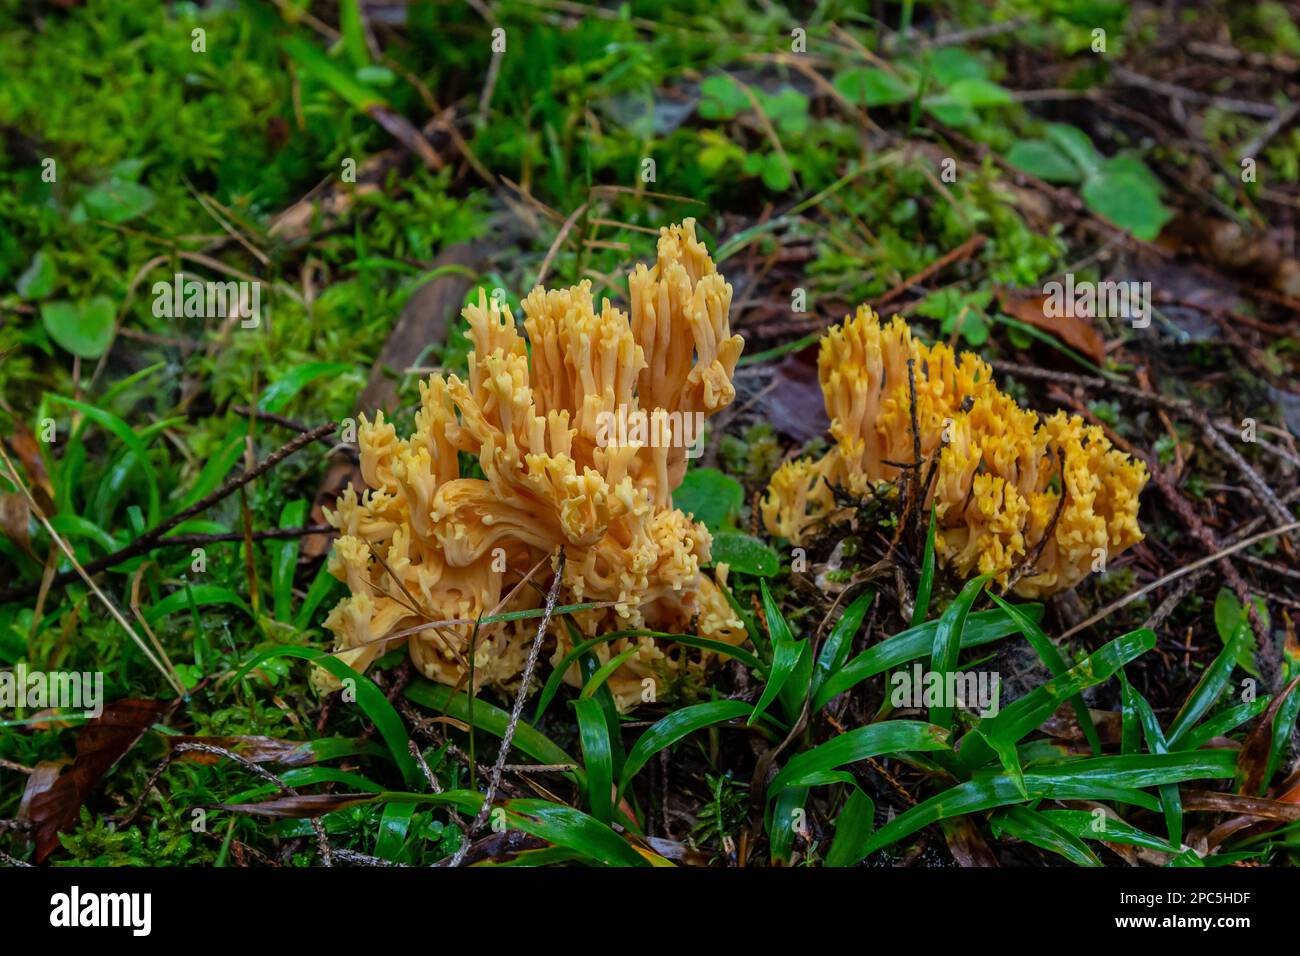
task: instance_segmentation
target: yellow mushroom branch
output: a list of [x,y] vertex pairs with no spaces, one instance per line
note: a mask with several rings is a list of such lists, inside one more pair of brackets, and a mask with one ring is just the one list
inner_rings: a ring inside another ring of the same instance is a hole
[[[630,277],[630,315],[605,300],[597,307],[588,281],[564,290],[535,289],[522,301],[523,335],[510,309],[483,294],[464,311],[472,344],[467,381],[438,374],[423,384],[412,433],[402,438],[381,413],[360,423],[358,439],[365,490],[359,497],[350,486],[326,518],[340,532],[328,566],[350,591],[325,621],[341,658],[360,671],[397,642],[407,641],[413,662],[424,676],[453,686],[467,683],[473,654],[473,688],[516,685],[536,623],[525,620],[417,629],[424,624],[537,607],[542,593],[535,587],[514,588],[528,569],[564,548],[563,602],[613,602],[570,617],[584,637],[635,629],[687,632],[736,645],[745,633],[717,584],[725,584],[726,566],[716,568],[717,582],[700,568],[710,562],[710,533],[671,504],[704,419],[733,402],[732,376],[744,343],[728,329],[732,293],[688,221],[661,231],[654,267],[638,266]],[[625,637],[595,648],[601,662],[634,646],[636,650],[609,682],[620,708],[640,702],[649,680],[660,695],[705,666],[709,655],[647,637]],[[558,618],[551,626],[556,664],[571,646],[567,625]],[[461,474],[462,455],[475,460],[482,477]],[[328,688],[331,678],[318,671],[316,680]]]
[[[1139,494],[1148,477],[1145,466],[1114,449],[1101,429],[1060,411],[1043,419],[996,389],[989,365],[972,353],[957,354],[944,343],[929,346],[913,338],[901,317],[883,326],[871,309],[863,307],[821,340],[819,373],[834,444],[823,458],[788,461],[774,475],[761,508],[766,528],[796,545],[804,544],[843,513],[832,487],[862,500],[881,482],[896,480],[902,464],[914,462],[913,399],[923,476],[936,455],[939,459],[926,504],[934,503],[937,518],[936,553],[941,563],[963,577],[987,572],[1022,596],[1038,597],[1069,588],[1143,538],[1137,519]],[[914,387],[909,384],[908,361],[913,364]]]

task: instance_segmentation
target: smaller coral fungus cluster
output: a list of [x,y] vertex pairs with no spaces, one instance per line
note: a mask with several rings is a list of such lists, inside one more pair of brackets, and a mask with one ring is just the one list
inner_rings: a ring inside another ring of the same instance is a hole
[[[635,629],[686,631],[734,645],[745,633],[713,579],[700,570],[710,559],[710,533],[672,506],[672,493],[684,476],[688,451],[683,441],[611,442],[611,420],[699,421],[729,404],[735,395],[731,380],[743,341],[728,330],[731,290],[687,222],[661,231],[655,267],[638,266],[630,278],[630,316],[604,300],[597,309],[588,283],[562,290],[536,289],[523,300],[525,341],[509,308],[484,297],[464,311],[473,343],[468,381],[436,375],[424,386],[413,434],[403,439],[382,414],[359,428],[361,468],[367,488],[359,499],[350,487],[327,518],[340,532],[329,567],[351,590],[326,620],[343,660],[361,670],[398,640],[408,640],[412,659],[424,676],[453,686],[468,682],[472,654],[474,687],[516,683],[538,623],[532,620],[426,627],[430,622],[473,621],[492,612],[535,608],[542,602],[536,586],[515,587],[529,569],[565,550],[562,603],[607,602],[611,605],[571,616],[584,637]],[[658,687],[703,663],[703,655],[642,635],[596,646],[602,662],[634,645],[637,649],[609,682],[620,707],[640,701],[647,678]],[[551,626],[556,664],[571,646],[565,621],[556,619]],[[461,453],[476,460],[483,477],[461,475]]]
[[939,560],[963,577],[987,572],[1025,597],[1044,596],[1073,586],[1094,568],[1142,539],[1137,517],[1139,492],[1147,480],[1146,467],[1115,450],[1101,429],[1060,411],[1043,420],[996,389],[989,366],[973,353],[958,354],[942,343],[930,347],[913,338],[901,317],[884,326],[870,309],[864,307],[821,340],[818,369],[834,445],[822,459],[788,461],[774,475],[762,508],[766,528],[798,545],[838,513],[833,486],[862,499],[878,482],[897,478],[900,464],[913,462],[918,437],[923,476],[939,455],[926,505],[934,502],[937,517],[936,550]]

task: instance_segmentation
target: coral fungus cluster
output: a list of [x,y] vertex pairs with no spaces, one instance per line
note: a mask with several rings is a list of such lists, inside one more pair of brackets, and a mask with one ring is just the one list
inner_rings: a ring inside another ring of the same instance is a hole
[[839,512],[834,486],[860,500],[879,482],[891,480],[920,452],[920,475],[929,475],[934,457],[939,456],[926,503],[934,502],[937,517],[936,552],[941,562],[963,576],[988,572],[1023,596],[1035,597],[1066,589],[1143,537],[1137,521],[1138,495],[1148,477],[1144,466],[1113,449],[1101,429],[1060,411],[1042,420],[996,388],[989,365],[972,353],[957,354],[944,343],[928,346],[913,338],[901,317],[883,326],[866,306],[821,340],[818,369],[834,445],[822,459],[787,461],[773,477],[761,510],[768,530],[800,545]]
[[[688,450],[679,442],[611,442],[611,416],[673,420],[711,415],[734,400],[732,376],[743,342],[728,329],[731,291],[688,221],[661,231],[656,266],[639,265],[630,277],[630,314],[592,299],[590,283],[563,290],[534,289],[523,301],[525,341],[510,310],[483,295],[464,311],[472,341],[468,381],[436,374],[423,386],[412,435],[404,438],[379,414],[359,427],[361,469],[367,488],[359,498],[350,487],[327,518],[340,532],[329,567],[351,590],[326,620],[343,660],[362,670],[397,641],[408,641],[413,662],[429,678],[451,685],[467,684],[472,666],[473,686],[516,684],[535,632],[537,620],[423,626],[539,606],[544,579],[516,587],[529,569],[565,550],[562,603],[611,602],[610,606],[575,613],[570,618],[585,637],[631,629],[686,631],[734,644],[745,634],[715,582],[700,570],[710,560],[710,533],[672,505],[672,493],[683,478]],[[639,646],[609,683],[621,707],[640,701],[647,677],[659,687],[702,662],[702,655],[640,635],[597,646],[599,659]],[[571,645],[564,620],[551,624],[556,664]],[[460,455],[475,458],[483,477],[462,476]]]

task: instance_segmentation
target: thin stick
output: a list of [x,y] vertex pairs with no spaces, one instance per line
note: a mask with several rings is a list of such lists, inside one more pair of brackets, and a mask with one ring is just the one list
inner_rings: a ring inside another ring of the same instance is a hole
[[559,248],[579,218],[588,208],[590,202],[584,202],[574,210],[564,222],[560,230],[548,251],[543,261],[534,285],[541,285]]
[[1102,620],[1134,601],[1170,582],[1262,541],[1293,531],[1300,527],[1300,521],[1295,521],[1289,524],[1260,533],[1182,567],[1131,593],[1107,606],[1092,616],[1061,635],[1062,640],[1068,638]]

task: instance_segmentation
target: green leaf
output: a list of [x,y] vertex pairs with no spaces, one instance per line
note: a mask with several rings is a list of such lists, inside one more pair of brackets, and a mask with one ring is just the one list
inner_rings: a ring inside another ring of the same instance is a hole
[[[1300,692],[1292,692],[1281,704],[1275,717],[1269,757],[1264,777],[1265,783],[1272,780],[1285,754],[1300,711]],[[1282,652],[1283,663],[1282,686],[1288,686],[1300,672],[1300,644],[1288,637]]]
[[[408,785],[414,785],[420,778],[408,748],[409,738],[405,726],[393,705],[375,683],[367,676],[356,671],[339,659],[317,649],[292,646],[272,647],[258,652],[235,673],[232,683],[236,683],[250,671],[264,662],[283,657],[302,659],[322,668],[340,680],[352,680],[355,684],[357,704],[378,730]],[[202,588],[193,588],[197,594]]]
[[851,787],[845,804],[836,820],[834,836],[825,860],[826,865],[832,867],[853,866],[865,858],[867,842],[874,829],[874,804],[870,797],[855,784]]
[[911,625],[915,627],[925,622],[929,615],[929,609],[935,571],[935,548],[937,521],[936,512],[936,504],[932,502],[931,512],[912,616]]
[[83,196],[82,203],[89,216],[115,224],[123,223],[149,212],[154,206],[155,198],[153,192],[143,185],[126,180],[113,178],[92,188]]
[[760,577],[770,577],[776,575],[780,568],[778,555],[772,549],[753,536],[735,530],[721,530],[713,535],[711,554],[713,564],[726,563],[732,570]]
[[963,80],[982,80],[987,78],[987,68],[978,56],[958,46],[950,46],[937,48],[925,59],[925,67],[938,83],[943,86],[951,86]]
[[1124,821],[1107,815],[1100,818],[1089,810],[1044,810],[1036,812],[1063,831],[1083,839],[1138,846],[1171,853],[1178,851],[1167,842],[1136,828]]
[[726,73],[709,76],[700,83],[701,101],[698,108],[700,116],[706,119],[731,119],[750,106],[749,101],[734,79]]
[[[1054,677],[1059,678],[1069,672],[1069,667],[1055,646],[1038,625],[1019,610],[996,595],[989,593],[993,601],[1011,617],[1022,634]],[[1069,698],[1075,715],[1095,755],[1100,755],[1102,751],[1101,742],[1089,709],[1079,693]]]
[[1104,158],[1096,149],[1091,140],[1086,134],[1077,128],[1066,124],[1050,123],[1044,128],[1048,140],[1057,147],[1087,176],[1096,172],[1100,167]]
[[1006,89],[985,79],[974,77],[967,77],[949,85],[945,95],[946,99],[959,105],[975,109],[1009,104],[1012,98]]
[[111,554],[123,546],[113,536],[93,522],[80,516],[64,513],[49,516],[49,523],[59,534],[69,538],[81,538],[94,541],[102,548],[105,554]]
[[797,812],[802,810],[807,797],[808,789],[804,787],[794,787],[782,791],[776,797],[769,827],[770,858],[774,864],[788,865],[792,857]]
[[[1131,690],[1139,721],[1143,729],[1148,748],[1153,753],[1162,754],[1170,752],[1165,736],[1151,707],[1144,697],[1135,688]],[[1176,784],[1165,784],[1160,787],[1161,798],[1170,844],[1176,847],[1182,847],[1183,815],[1180,793]]]
[[763,157],[760,169],[760,177],[766,187],[775,192],[783,192],[790,188],[793,180],[793,174],[788,160],[779,153],[773,152]]
[[270,413],[278,412],[305,386],[316,379],[328,376],[336,377],[354,370],[354,366],[344,363],[310,362],[295,366],[287,373],[271,384],[262,394],[258,403],[259,410]]
[[1239,644],[1244,640],[1242,628],[1238,628],[1236,633],[1225,644],[1224,648],[1203,674],[1169,727],[1166,735],[1171,748],[1176,749],[1183,738],[1213,706],[1230,681],[1237,656]]
[[29,265],[17,279],[15,287],[18,294],[22,299],[30,301],[43,298],[53,291],[56,279],[56,272],[53,260],[42,251],[38,251],[33,257]]
[[977,728],[970,732],[972,739],[978,739],[987,745],[996,755],[1003,769],[1024,798],[1028,800],[1029,796],[1024,783],[1024,772],[1015,743],[995,734],[991,734]]
[[807,654],[809,666],[806,679],[811,680],[810,646],[806,639],[801,641],[795,639],[784,616],[775,602],[765,581],[760,581],[763,605],[773,648],[772,666],[763,691],[751,714],[748,723],[752,723],[763,715],[770,703],[780,695],[788,717],[793,721],[799,714],[790,712],[791,705],[797,696],[801,703],[808,686],[801,688],[796,685],[790,694],[783,693],[792,676],[802,671],[801,664]]
[[208,458],[193,485],[181,500],[178,510],[184,510],[216,490],[242,456],[245,448],[245,435],[237,434],[232,436],[222,448]]
[[697,730],[723,722],[748,716],[751,710],[748,702],[737,700],[724,700],[701,703],[679,708],[658,721],[645,731],[628,753],[623,769],[619,787],[620,795],[625,792],[628,785],[635,776],[656,754]]
[[141,437],[123,421],[113,414],[95,406],[53,394],[50,399],[78,410],[89,419],[109,431],[124,444],[137,465],[144,473],[147,484],[149,499],[148,512],[150,525],[155,525],[159,522],[160,496],[157,473],[149,457]]
[[1235,705],[1222,709],[1190,731],[1179,741],[1178,750],[1195,750],[1204,746],[1215,737],[1223,736],[1264,712],[1272,701],[1271,695],[1263,695],[1250,702]]
[[[1016,743],[1047,720],[1065,700],[1078,694],[1081,690],[1109,679],[1120,667],[1153,648],[1155,644],[1155,633],[1148,629],[1139,629],[1108,642],[1060,677],[1056,677],[1002,709],[997,715],[983,720],[979,728],[985,738],[995,736],[1007,743]],[[960,763],[969,768],[977,767],[989,757],[984,740],[973,738],[962,742],[960,749]]]
[[[300,538],[288,538],[272,542],[271,547],[273,558],[272,576],[274,600],[274,616],[277,621],[288,622],[292,620],[292,590],[300,544]],[[307,501],[300,499],[287,503],[282,510],[279,527],[284,528],[301,528],[307,513]]]
[[579,851],[586,857],[608,866],[630,866],[641,867],[652,865],[619,835],[595,818],[570,807],[544,800],[520,798],[507,801],[505,806],[508,825],[556,845]]
[[559,664],[554,666],[540,694],[534,716],[534,724],[539,721],[563,682],[565,675],[572,664],[594,647],[627,637],[647,636],[705,650],[741,661],[746,666],[762,674],[767,673],[767,667],[746,649],[691,635],[682,635],[644,630],[628,630],[602,635],[574,645],[565,655]]
[[113,338],[115,319],[115,311],[112,301],[104,296],[96,296],[87,301],[77,304],[62,300],[43,303],[40,308],[43,325],[52,339],[65,350],[86,359],[96,359],[106,351]]
[[854,68],[840,73],[833,80],[833,87],[854,105],[871,107],[892,105],[909,101],[915,94],[915,88],[897,76],[876,67]]
[[1087,178],[1081,193],[1084,201],[1093,212],[1145,241],[1152,241],[1158,236],[1164,224],[1172,218],[1172,212],[1162,204],[1157,193],[1153,192],[1143,180],[1129,171],[1104,169]]
[[411,819],[417,808],[415,804],[407,803],[389,803],[384,807],[379,826],[379,832],[376,842],[374,855],[384,860],[397,861],[405,842]]
[[1079,838],[1058,826],[1054,820],[1042,813],[1018,806],[1013,806],[997,812],[992,819],[993,826],[1019,839],[1060,855],[1079,866],[1099,867],[1103,865],[1093,852],[1084,845]]
[[[819,710],[832,698],[866,680],[901,664],[927,656],[931,652],[938,623],[937,619],[906,630],[864,651],[827,679],[814,698],[814,709]],[[961,639],[962,649],[984,645],[1003,638],[1016,631],[1016,626],[1001,608],[969,614]],[[1043,607],[1036,605],[1020,605],[1021,610],[1035,619],[1042,618]]]
[[[255,621],[255,617],[252,610],[240,595],[228,588],[217,585],[202,584],[192,586],[191,591],[195,604],[201,606],[226,605],[236,607]],[[145,610],[144,617],[152,625],[171,614],[189,607],[188,595],[183,588],[170,594]]]
[[974,109],[945,95],[926,97],[922,104],[926,111],[943,124],[956,128],[961,128],[975,124],[978,120],[978,116]]
[[680,486],[672,493],[673,506],[703,523],[711,532],[716,532],[734,521],[740,515],[744,499],[744,490],[741,484],[717,469],[711,468],[694,468],[687,471]]
[[1040,179],[1050,183],[1076,183],[1082,181],[1083,175],[1078,167],[1061,148],[1052,143],[1041,140],[1027,140],[1015,143],[1007,153],[1005,158],[1011,164]]
[[328,87],[337,95],[359,111],[368,114],[372,108],[387,106],[384,98],[334,63],[328,56],[315,46],[297,37],[289,37],[281,41],[282,48],[297,64],[302,71]]
[[[960,654],[962,635],[970,608],[987,584],[991,576],[983,575],[969,581],[940,617],[932,640],[931,655],[931,671],[942,679],[946,686],[948,673],[955,672]],[[953,709],[950,701],[930,708],[930,722],[949,730],[952,725]]]
[[612,798],[613,764],[609,730],[600,702],[590,697],[582,697],[574,703],[587,780],[588,805],[593,816],[605,824],[612,820]]
[[[1236,754],[1229,751],[1200,751],[1193,753],[1086,758],[1058,767],[1025,773],[1024,784],[1031,799],[1080,800],[1115,800],[1154,809],[1159,803],[1137,788],[1202,779],[1219,779],[1234,776]],[[1025,800],[1014,782],[1007,775],[996,775],[966,782],[941,793],[907,810],[875,832],[868,842],[867,853],[873,852],[942,819],[1021,802]]]
[[308,591],[307,595],[294,620],[294,626],[298,631],[306,630],[315,611],[328,594],[339,583],[328,570],[328,561],[321,566]]
[[628,648],[599,667],[584,684],[580,694],[581,698],[593,698],[597,692],[620,667],[630,658],[638,653],[641,649],[639,644]]
[[1136,691],[1127,679],[1126,673],[1122,667],[1118,673],[1121,686],[1121,754],[1137,754],[1140,748],[1140,726],[1135,697]]
[[365,38],[360,8],[359,0],[339,0],[339,23],[344,43],[344,47],[354,69],[360,69],[369,65],[369,53]]
[[[1225,644],[1235,636],[1239,638],[1236,664],[1257,679],[1261,676],[1256,662],[1256,643],[1249,617],[1233,592],[1224,586],[1217,594],[1214,609],[1215,624],[1221,641]],[[1267,629],[1269,623],[1267,604],[1256,596],[1253,600],[1261,620]]]
[[851,650],[852,642],[875,595],[874,590],[867,590],[851,603],[845,610],[822,646],[812,678],[812,688],[814,696],[822,684],[833,674],[839,671]]
[[775,94],[771,95],[760,92],[756,94],[765,113],[782,135],[789,136],[799,136],[807,131],[809,124],[809,101],[805,95],[790,87],[784,87]]
[[943,728],[920,721],[889,720],[848,731],[820,745],[793,756],[768,785],[768,797],[772,800],[782,789],[812,784],[815,775],[875,756],[914,751],[937,751],[949,749],[949,733]]

